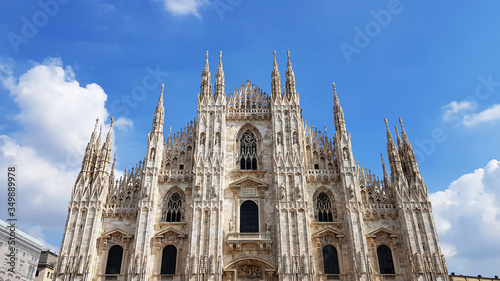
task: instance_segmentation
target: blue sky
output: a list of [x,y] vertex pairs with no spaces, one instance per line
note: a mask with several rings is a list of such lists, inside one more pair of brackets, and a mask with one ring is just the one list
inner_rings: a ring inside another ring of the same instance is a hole
[[[0,1],[0,41],[0,166],[16,165],[19,170],[19,217],[23,230],[45,242],[47,246],[57,250],[62,237],[70,191],[80,167],[81,157],[97,116],[109,126],[109,116],[115,116],[115,147],[118,171],[132,167],[143,158],[161,83],[165,83],[165,131],[171,124],[175,133],[195,117],[197,97],[206,50],[210,51],[210,65],[214,77],[219,53],[222,49],[227,94],[248,79],[269,93],[273,50],[277,51],[278,64],[284,78],[286,51],[290,50],[305,120],[322,130],[326,124],[331,137],[334,131],[332,112],[333,94],[331,83],[335,82],[352,140],[354,157],[365,166],[381,176],[380,153],[386,150],[384,117],[388,118],[391,128],[402,118],[417,155],[422,173],[430,192],[442,247],[446,255],[450,272],[473,275],[493,276],[500,261],[500,209],[500,151],[498,143],[500,136],[500,22],[498,1],[335,1],[312,1],[184,0],[132,1],[120,2],[99,0],[83,1],[44,0],[29,2]],[[6,209],[1,208],[0,217],[6,219]]]

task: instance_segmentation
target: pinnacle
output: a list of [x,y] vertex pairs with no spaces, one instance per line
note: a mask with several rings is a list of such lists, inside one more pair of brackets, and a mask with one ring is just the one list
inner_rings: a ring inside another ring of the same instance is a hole
[[219,57],[219,61],[218,70],[221,71],[223,70],[222,63],[222,51],[220,51]]
[[292,71],[292,66],[290,58],[290,52],[288,49],[287,54],[287,60],[288,58],[287,65],[287,71]]
[[336,91],[336,87],[334,82],[331,84],[333,85],[334,95],[334,104],[336,105],[340,105],[339,102],[338,95],[337,97]]
[[205,67],[205,71],[209,72],[207,71],[209,71],[209,67],[208,54],[208,49],[206,52],[206,58]]

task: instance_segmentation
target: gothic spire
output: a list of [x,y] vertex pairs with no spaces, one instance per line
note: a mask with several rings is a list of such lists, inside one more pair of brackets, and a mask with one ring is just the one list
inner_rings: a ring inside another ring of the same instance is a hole
[[273,68],[271,76],[272,78],[272,82],[271,89],[272,93],[271,95],[271,99],[274,100],[278,97],[281,97],[282,92],[281,87],[281,80],[276,59],[276,51],[273,52],[274,57]]
[[385,123],[387,132],[387,151],[389,159],[389,163],[391,170],[391,177],[396,176],[402,175],[403,173],[400,160],[399,153],[393,140],[392,135],[389,129],[388,122],[386,118],[384,118]]
[[216,73],[215,95],[215,101],[219,100],[222,102],[225,97],[225,77],[223,69],[222,58],[222,51],[220,51],[220,55],[219,60],[218,69]]
[[387,118],[384,118],[385,123],[386,127],[386,132],[388,145],[394,145],[394,141],[393,140],[392,135],[389,129]]
[[172,141],[172,135],[171,137],[172,126],[170,125],[169,129],[169,133],[167,141],[169,143],[173,142]]
[[345,132],[346,132],[346,128],[344,116],[342,108],[340,105],[338,97],[336,93],[336,90],[335,83],[332,83],[334,92],[334,120],[336,133]]
[[158,106],[163,106],[163,95],[164,87],[164,83],[162,83],[161,86],[161,92],[160,97],[158,101]]
[[[96,140],[97,129],[99,121],[98,117],[96,120],[95,126],[88,144],[85,150],[85,153],[84,158],[82,162],[82,167],[81,171],[89,171],[92,164],[93,163],[91,163],[95,155],[94,153],[98,153],[100,142],[100,134],[102,133],[99,133],[98,140]],[[101,131],[99,132],[102,132],[102,127],[101,125]]]
[[385,163],[383,156],[383,153],[381,153],[381,158],[383,171],[384,181],[384,185],[387,189],[390,185],[390,181],[386,170]]
[[93,144],[95,142],[95,138],[96,136],[97,130],[99,119],[100,118],[96,118],[96,121],[94,129],[91,135],[91,139],[90,140],[89,145]]
[[400,126],[401,124],[403,142],[402,140],[403,146],[403,150],[406,157],[407,169],[408,175],[409,177],[413,177],[419,174],[419,170],[414,151],[408,139],[408,137],[405,131],[403,123],[401,118],[399,118]]
[[403,140],[404,144],[410,144],[406,133],[404,129],[404,124],[403,126],[402,118],[399,118],[400,126],[401,124],[402,133],[401,133]]
[[401,140],[398,130],[397,125],[395,125],[395,129],[397,138],[398,150],[401,151],[403,150],[403,142]]
[[114,180],[115,167],[116,161],[116,151],[114,155],[111,171],[110,174],[110,183],[113,184]]
[[204,71],[207,72],[209,72],[209,68],[208,53],[208,49],[206,52],[206,59]]
[[202,79],[200,89],[200,99],[202,100],[206,97],[211,97],[212,95],[211,75],[209,70],[208,53],[208,49],[206,52],[206,59],[204,71],[202,73]]
[[112,131],[112,127],[114,122],[114,117],[111,117],[111,121],[109,130],[107,135],[105,144],[108,146],[112,145],[111,144]]
[[99,147],[101,143],[101,139],[102,131],[103,127],[101,123],[100,128],[97,140],[96,141],[96,146]]
[[294,71],[292,69],[292,65],[290,59],[290,51],[287,51],[287,55],[288,59],[287,63],[286,80],[286,93],[290,99],[295,93],[296,95],[296,88]]
[[161,88],[161,92],[155,112],[154,117],[152,129],[152,133],[163,133],[164,116],[163,95],[164,88],[164,84],[162,82]]

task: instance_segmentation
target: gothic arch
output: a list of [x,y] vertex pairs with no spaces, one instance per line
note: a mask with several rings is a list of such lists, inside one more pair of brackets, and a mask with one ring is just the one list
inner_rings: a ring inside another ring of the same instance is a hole
[[[237,164],[241,170],[257,170],[262,164],[259,159],[262,152],[262,137],[260,133],[257,128],[249,123],[244,124],[236,135],[234,151],[237,151]],[[245,140],[244,144],[241,140]]]
[[320,222],[330,222],[334,221],[337,217],[336,201],[334,196],[332,192],[327,188],[323,186],[317,188],[313,195],[313,199],[314,213],[315,221]]
[[185,194],[178,186],[174,186],[167,191],[163,198],[162,206],[161,211],[161,222],[178,222],[185,221],[185,213],[184,213],[186,202]]
[[237,147],[239,148],[239,142],[242,136],[246,131],[250,131],[254,135],[257,140],[258,143],[261,143],[262,139],[262,136],[259,130],[253,125],[249,123],[245,123],[247,124],[243,125],[235,136],[234,142],[237,143],[238,143]]

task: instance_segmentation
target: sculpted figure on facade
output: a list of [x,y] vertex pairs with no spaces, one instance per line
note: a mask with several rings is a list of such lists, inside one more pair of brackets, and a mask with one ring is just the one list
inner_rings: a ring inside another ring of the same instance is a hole
[[221,275],[222,275],[223,271],[223,260],[222,255],[219,255],[218,258],[217,262],[218,274]]
[[302,262],[302,273],[307,274],[309,273],[309,266],[307,258],[308,260],[308,258],[306,254],[304,254],[306,253],[302,254],[301,258]]
[[365,273],[367,272],[365,264],[365,259],[363,254],[360,250],[358,253],[358,257],[360,268],[360,273]]
[[211,254],[210,261],[210,272],[211,274],[215,274],[216,272],[216,261],[214,256],[212,255]]
[[310,255],[310,268],[309,272],[314,275],[316,272],[316,266],[315,259],[313,255]]
[[196,254],[194,256],[193,254],[192,260],[193,258],[192,267],[192,274],[197,274],[197,264],[198,262]]
[[135,257],[134,263],[135,273],[135,274],[139,274],[141,272],[140,269],[140,256],[137,254]]
[[285,254],[283,257],[284,273],[286,274],[290,274],[289,261],[288,256]]
[[186,258],[184,269],[185,274],[188,275],[189,275],[191,269],[190,264],[190,257],[189,254]]

